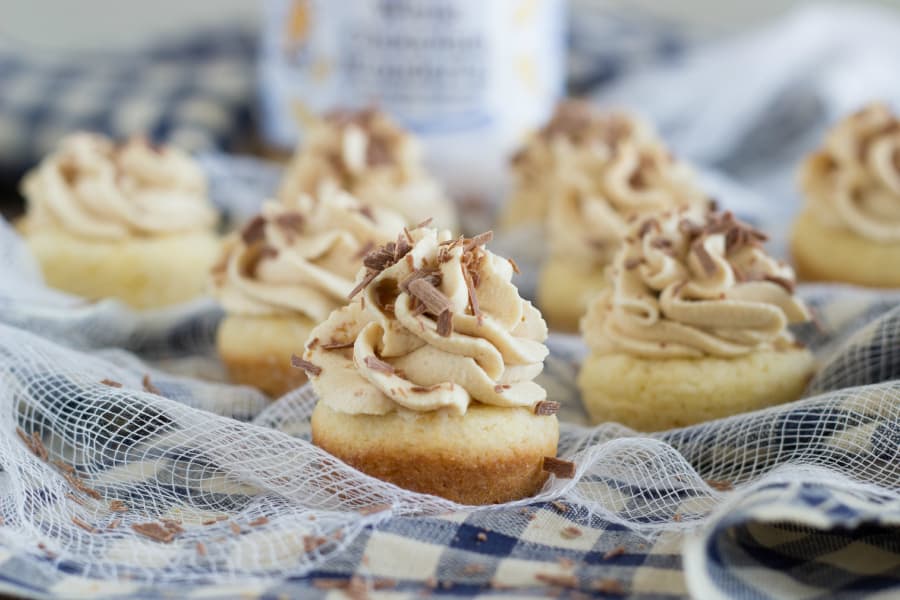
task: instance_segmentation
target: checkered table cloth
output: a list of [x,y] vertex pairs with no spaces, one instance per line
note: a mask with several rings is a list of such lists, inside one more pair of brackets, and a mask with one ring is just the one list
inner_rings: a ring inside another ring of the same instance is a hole
[[[819,355],[822,367],[800,402],[707,425],[651,435],[636,434],[612,423],[589,429],[573,381],[585,349],[576,336],[551,336],[551,354],[541,381],[552,397],[563,401],[561,449],[580,466],[577,481],[552,479],[539,498],[501,506],[424,515],[409,513],[401,504],[361,519],[355,532],[331,549],[310,571],[288,577],[269,574],[227,582],[208,581],[161,585],[126,579],[114,581],[82,577],[79,564],[55,560],[34,547],[24,551],[1,543],[16,520],[3,500],[9,481],[0,477],[0,591],[31,597],[169,598],[174,597],[320,598],[367,593],[370,598],[558,597],[703,598],[885,598],[900,592],[900,546],[897,535],[900,522],[900,412],[900,293],[870,292],[836,286],[801,287],[820,321],[798,333]],[[164,314],[138,316],[110,301],[85,306],[49,296],[26,273],[13,289],[0,287],[0,333],[39,331],[27,344],[51,345],[61,341],[91,355],[110,347],[126,348],[150,361],[159,356],[188,356],[209,345],[220,314],[207,300]],[[310,396],[302,391],[271,405],[255,402],[216,407],[221,413],[308,440]],[[221,169],[228,160],[209,158],[206,167],[241,177],[232,187],[220,179],[214,189],[235,191],[242,185],[264,189],[275,181],[275,172],[246,163],[236,169]],[[180,379],[162,374],[153,377],[162,394],[178,398]],[[668,457],[690,467],[676,476],[663,471],[659,461]],[[120,352],[107,355],[114,365],[135,360]],[[243,497],[234,492],[235,520],[240,518]],[[685,494],[684,477],[697,482],[695,491]],[[735,472],[734,458],[755,455]],[[620,470],[622,456],[633,457],[630,470]],[[0,239],[16,235],[7,227],[0,228]],[[277,526],[257,535],[280,535]],[[190,507],[190,489],[182,500]],[[634,470],[647,476],[636,481]]]
[[255,35],[243,29],[232,28],[196,33],[189,38],[168,40],[140,50],[112,52],[86,52],[76,55],[46,55],[0,40],[0,178],[12,179],[52,149],[63,135],[80,129],[103,132],[119,139],[134,134],[145,134],[155,140],[166,140],[191,150],[229,149],[243,143],[252,135],[252,108],[255,91]]

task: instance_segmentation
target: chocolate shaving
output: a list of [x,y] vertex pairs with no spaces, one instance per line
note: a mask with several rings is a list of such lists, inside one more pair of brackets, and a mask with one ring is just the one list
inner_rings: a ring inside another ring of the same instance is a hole
[[322,371],[321,367],[294,354],[291,356],[291,365],[295,368],[301,369],[307,373],[307,375],[315,377],[319,375]]
[[[481,325],[483,321],[483,315],[480,309],[475,289],[476,285],[472,272],[467,268],[463,268],[463,276],[467,289],[469,304],[472,314],[476,317],[478,325]],[[473,275],[477,276],[477,272]]]
[[621,582],[617,580],[608,578],[606,579],[601,579],[593,580],[590,585],[590,590],[598,592],[608,595],[624,595],[625,593],[624,588]]
[[560,408],[560,402],[544,400],[538,402],[534,407],[534,414],[538,415],[547,416],[557,414]]
[[428,393],[440,388],[442,386],[439,384],[435,384],[427,387],[419,386],[412,386],[409,390],[415,393]]
[[649,218],[641,223],[638,231],[638,235],[641,239],[645,237],[650,231],[654,229],[658,232],[660,228],[658,221],[654,218]]
[[376,221],[374,213],[372,209],[369,205],[362,205],[357,211],[371,221],[374,222]]
[[288,232],[301,232],[305,223],[305,218],[301,213],[294,212],[279,214],[275,219],[275,223],[282,229]]
[[440,315],[444,312],[449,310],[451,305],[449,298],[439,290],[425,277],[417,277],[408,283],[406,287],[408,293],[424,305],[427,311],[434,315]]
[[361,281],[354,287],[348,295],[348,299],[352,300],[355,296],[372,282],[377,276],[380,272],[369,269]]
[[378,504],[366,507],[365,507],[356,512],[363,516],[379,513],[388,511],[392,509],[392,504]]
[[507,260],[511,266],[515,274],[519,274],[522,272],[521,271],[518,265],[515,260],[511,258],[507,258]]
[[704,228],[701,226],[687,219],[680,219],[678,226],[679,231],[690,238],[696,237],[698,235],[703,232]]
[[734,489],[734,486],[732,482],[725,480],[705,479],[706,484],[715,489],[719,491],[729,491]]
[[568,539],[572,539],[583,536],[583,531],[577,527],[573,526],[569,526],[562,529],[560,533],[564,538]]
[[207,554],[206,546],[201,542],[197,542],[195,545],[195,549],[197,554],[201,557],[205,557]]
[[374,241],[368,240],[353,257],[355,259],[362,259],[372,251],[376,246]]
[[160,521],[163,525],[165,529],[175,534],[183,533],[184,529],[179,522],[169,518],[161,518]]
[[134,531],[139,534],[162,543],[169,543],[175,538],[175,533],[165,528],[157,522],[148,522],[144,523],[134,524],[131,526]]
[[114,499],[109,502],[109,510],[113,512],[126,512],[130,509],[125,503],[118,499]]
[[564,588],[577,589],[579,586],[578,578],[574,575],[551,574],[537,573],[534,578],[549,585]]
[[692,250],[697,257],[700,264],[707,276],[713,276],[716,272],[716,264],[712,257],[706,249],[703,243],[704,239],[701,237],[692,244]]
[[493,231],[489,230],[466,240],[464,243],[464,252],[468,251],[474,248],[485,244],[493,239]]
[[449,337],[453,330],[453,326],[452,322],[453,316],[452,312],[448,309],[440,313],[437,322],[437,333],[443,337]]
[[606,552],[603,556],[603,560],[609,560],[618,556],[623,555],[626,551],[625,546],[618,546]]
[[393,375],[395,371],[394,367],[390,364],[373,355],[368,355],[364,360],[366,366],[373,370],[389,375]]
[[789,294],[793,294],[795,290],[795,286],[794,281],[788,278],[772,275],[767,274],[763,276],[763,280],[771,282],[780,286],[784,288]]
[[321,347],[322,349],[327,351],[343,349],[350,348],[354,346],[354,341],[348,341],[346,342],[330,342],[326,344],[322,344]]
[[249,522],[248,525],[251,527],[255,527],[264,525],[269,523],[269,519],[265,516],[261,516]]
[[554,508],[562,513],[568,512],[569,506],[565,503],[561,501],[553,501],[549,503],[554,507]]
[[395,255],[396,245],[392,242],[370,252],[364,257],[363,262],[364,266],[374,271],[379,272],[392,265],[396,262]]
[[253,219],[244,226],[241,231],[241,238],[245,244],[249,245],[262,240],[265,238],[265,230],[266,222],[262,215],[256,215]]
[[145,374],[142,379],[142,384],[145,391],[151,393],[151,394],[162,395],[161,391],[152,383],[149,374]]
[[416,225],[412,228],[415,229],[413,230],[423,228],[428,226],[432,223],[433,219],[433,217],[429,217]]
[[624,268],[627,270],[632,270],[645,263],[645,259],[642,257],[632,257],[624,260]]
[[511,385],[507,384],[498,384],[493,387],[495,388],[494,389],[495,393],[501,393],[506,390],[511,388]]
[[104,379],[100,381],[101,384],[106,385],[110,387],[119,388],[123,387],[123,384],[119,382],[109,379]]
[[543,458],[542,470],[550,473],[554,475],[558,478],[567,479],[573,478],[576,471],[576,467],[575,463],[557,458],[548,456]]

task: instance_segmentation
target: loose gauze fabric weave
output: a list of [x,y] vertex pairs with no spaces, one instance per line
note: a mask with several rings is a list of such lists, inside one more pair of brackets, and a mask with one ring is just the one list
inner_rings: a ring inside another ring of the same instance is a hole
[[182,597],[221,596],[318,598],[343,592],[355,597],[413,598],[428,593],[449,597],[627,596],[636,598],[721,597],[863,597],[900,586],[900,379],[900,293],[870,292],[839,286],[800,286],[818,320],[797,333],[816,353],[821,367],[800,402],[684,429],[647,436],[615,424],[587,427],[574,381],[585,348],[576,336],[550,336],[551,355],[540,381],[562,405],[560,455],[578,465],[574,479],[551,479],[537,496],[507,505],[472,507],[410,492],[361,474],[309,443],[309,418],[316,399],[307,386],[273,402],[252,389],[224,384],[211,346],[220,311],[206,299],[164,311],[137,314],[112,301],[90,303],[45,289],[20,237],[4,222],[0,236],[0,590],[36,597]]

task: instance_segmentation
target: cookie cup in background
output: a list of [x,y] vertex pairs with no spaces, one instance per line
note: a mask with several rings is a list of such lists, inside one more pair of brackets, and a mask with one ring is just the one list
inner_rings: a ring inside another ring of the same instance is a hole
[[614,421],[642,431],[656,431],[686,426],[799,399],[814,370],[813,354],[796,343],[787,325],[809,320],[808,309],[794,294],[792,268],[767,256],[760,245],[766,236],[736,220],[728,213],[713,213],[701,220],[677,214],[653,216],[637,224],[612,264],[612,284],[593,301],[582,323],[582,332],[591,352],[579,371],[578,383],[585,406],[594,423]]
[[217,349],[233,382],[253,386],[273,397],[278,397],[306,382],[305,373],[291,367],[290,360],[299,340],[306,340],[315,326],[325,320],[331,311],[347,302],[362,255],[368,250],[403,232],[403,219],[389,211],[367,207],[348,195],[332,190],[318,197],[301,196],[290,202],[265,204],[260,215],[251,220],[241,232],[228,238],[220,261],[213,271],[212,291],[227,313],[217,332]]
[[809,156],[800,167],[800,184],[805,197],[805,207],[795,222],[792,230],[791,249],[798,276],[803,280],[843,282],[872,287],[900,287],[900,153],[900,122],[885,104],[871,104],[837,124],[826,136],[823,148]]

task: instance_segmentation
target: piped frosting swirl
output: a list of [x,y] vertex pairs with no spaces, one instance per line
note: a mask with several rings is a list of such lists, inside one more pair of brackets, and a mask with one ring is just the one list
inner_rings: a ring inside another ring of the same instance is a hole
[[305,132],[304,141],[288,168],[278,192],[279,200],[289,200],[301,194],[317,194],[323,184],[334,185],[351,193],[362,201],[372,205],[384,207],[400,213],[410,226],[433,216],[437,225],[454,228],[456,218],[451,203],[436,180],[431,177],[424,168],[421,147],[414,137],[400,128],[382,112],[372,109],[358,111],[334,111],[310,123]]
[[599,113],[583,101],[568,101],[560,104],[552,118],[514,159],[519,193],[535,198],[514,198],[513,202],[545,203],[547,207],[534,207],[540,219],[545,211],[549,221],[551,251],[558,255],[605,264],[609,262],[625,235],[629,220],[637,216],[667,209],[696,209],[700,215],[710,206],[710,200],[700,189],[691,170],[675,159],[649,125],[635,116],[620,112]]
[[844,119],[827,134],[823,148],[807,158],[802,165],[800,175],[801,185],[806,196],[808,212],[825,226],[834,229],[845,229],[873,242],[887,244],[900,244],[900,122],[885,104],[875,103]]
[[809,320],[810,315],[803,302],[794,295],[794,274],[789,266],[771,258],[762,249],[765,235],[738,221],[729,213],[712,213],[701,219],[673,211],[634,222],[614,261],[611,271],[612,284],[594,300],[582,322],[582,331],[589,346],[598,353],[622,353],[651,358],[699,357],[734,357],[762,349],[783,349],[795,343],[787,325]]
[[218,217],[207,199],[205,175],[190,156],[174,147],[155,147],[142,138],[134,138],[119,146],[104,136],[87,133],[76,133],[62,140],[57,151],[49,155],[24,178],[22,189],[27,201],[26,229],[31,230],[46,228],[59,228],[81,237],[114,240],[137,236],[154,236],[210,229]]
[[286,203],[266,202],[260,213],[238,233],[228,238],[222,258],[213,273],[213,292],[228,313],[246,315],[278,315],[300,313],[317,322],[323,321],[335,309],[343,305],[354,286],[354,279],[362,256],[375,247],[393,238],[404,226],[404,219],[392,212],[363,205],[348,194],[331,190],[318,197],[302,195]]
[[489,236],[453,239],[448,232],[422,227],[367,255],[364,269],[358,275],[357,295],[351,304],[333,313],[328,320],[313,331],[303,357],[310,367],[311,378],[321,400],[336,410],[349,413],[384,414],[395,410],[424,411],[444,410],[463,415],[472,401],[503,407],[531,407],[546,398],[546,392],[532,380],[541,372],[548,351],[544,343],[548,329],[536,308],[521,298],[511,281],[514,265],[483,248]]

